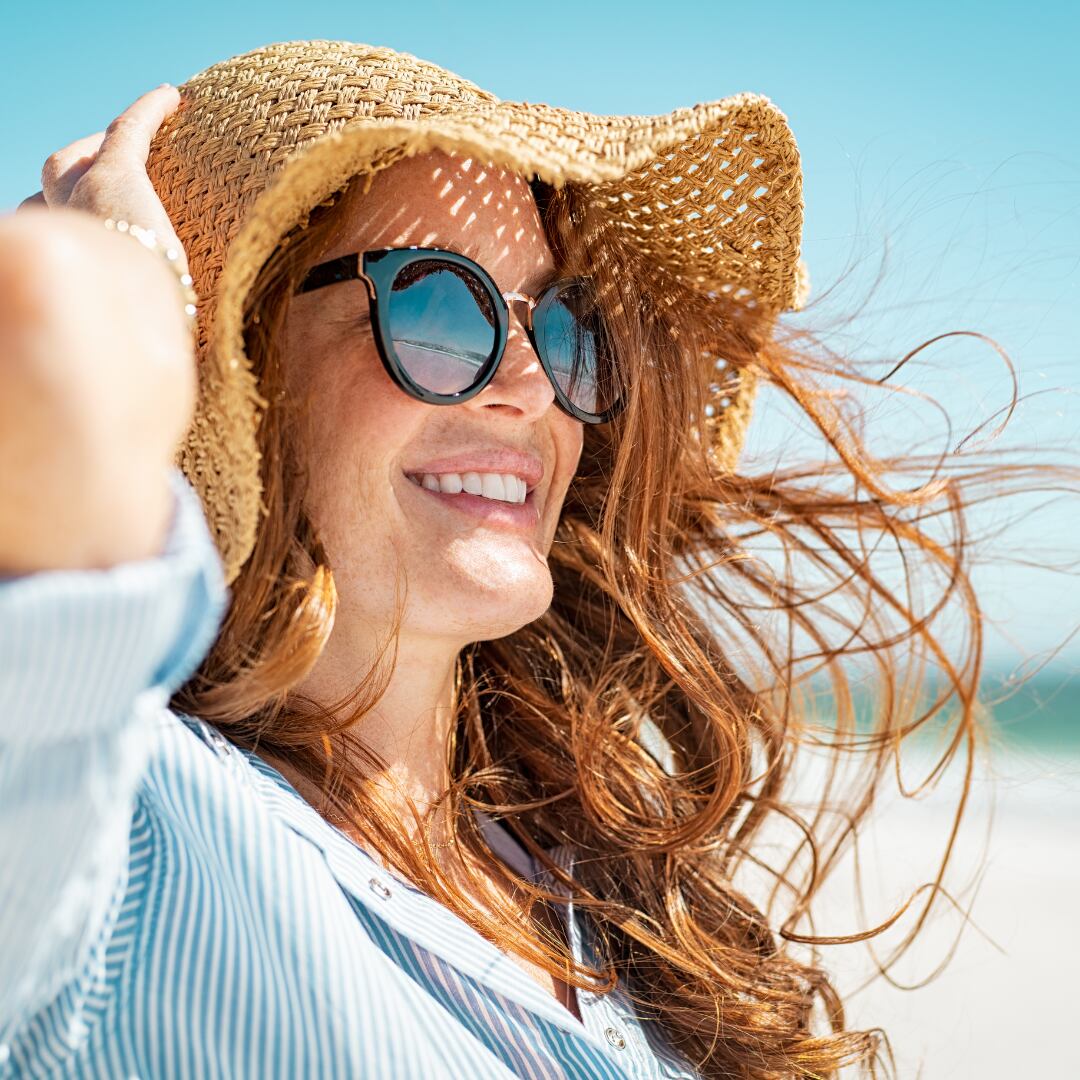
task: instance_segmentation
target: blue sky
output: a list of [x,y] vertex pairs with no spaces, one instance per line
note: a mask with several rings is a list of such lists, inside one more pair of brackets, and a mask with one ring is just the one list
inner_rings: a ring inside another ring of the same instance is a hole
[[[1061,387],[1025,402],[1002,439],[1010,445],[1080,447],[1080,154],[1076,44],[1080,37],[1080,5],[971,2],[885,4],[777,2],[750,7],[712,2],[495,4],[227,3],[191,0],[183,4],[109,3],[18,6],[5,12],[0,40],[0,91],[5,157],[0,176],[0,211],[38,189],[41,164],[51,151],[104,126],[136,96],[164,81],[180,82],[219,59],[274,41],[322,37],[389,45],[446,66],[506,99],[541,101],[602,113],[655,113],[745,90],[766,94],[788,115],[804,157],[806,209],[804,248],[816,296],[848,274],[798,325],[819,326],[855,309],[880,270],[886,277],[862,316],[833,341],[885,365],[929,337],[954,329],[979,330],[1000,342],[1018,367],[1022,393]],[[988,611],[1003,631],[991,631],[990,650],[996,664],[1012,665],[1053,647],[1080,624],[1080,579],[1008,565],[979,572]],[[993,350],[971,338],[953,339],[924,352],[901,373],[912,387],[938,395],[954,414],[955,433],[964,433],[1008,400],[1006,369]],[[1007,536],[1009,549],[1037,559],[1077,556],[1078,503],[1042,508],[1044,496],[978,515],[974,525],[990,529],[1018,516]],[[800,436],[778,402],[759,409],[748,450],[765,458],[790,451]],[[889,404],[880,410],[880,447],[894,446],[916,420]],[[1064,649],[1063,660],[1075,670],[1080,661],[1080,634]]]

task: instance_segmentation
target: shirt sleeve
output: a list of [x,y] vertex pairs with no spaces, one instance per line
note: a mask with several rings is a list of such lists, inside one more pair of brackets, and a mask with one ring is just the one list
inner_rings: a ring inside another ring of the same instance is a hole
[[154,739],[154,723],[172,694],[201,662],[215,639],[229,600],[220,558],[207,529],[200,502],[179,468],[169,469],[174,512],[162,552],[102,570],[58,570],[0,579],[0,973],[0,1036],[42,1007],[76,978],[126,884],[128,840],[136,790],[145,771]]

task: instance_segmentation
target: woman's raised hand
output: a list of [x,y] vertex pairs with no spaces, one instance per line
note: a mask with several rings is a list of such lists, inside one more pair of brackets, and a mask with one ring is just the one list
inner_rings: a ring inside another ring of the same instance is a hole
[[19,203],[19,211],[32,206],[67,207],[83,209],[102,219],[109,217],[130,222],[152,230],[163,243],[183,251],[172,225],[146,173],[146,164],[151,140],[163,121],[179,105],[180,95],[174,86],[165,84],[142,95],[109,124],[105,131],[80,138],[50,155],[42,170],[42,190]]
[[165,84],[140,97],[111,122],[105,131],[80,138],[50,155],[42,170],[42,190],[22,201],[17,210],[24,210],[32,206],[81,208],[101,219],[124,220],[152,230],[165,246],[175,248],[184,258],[181,244],[146,172],[146,164],[151,140],[164,120],[179,105],[180,95],[175,87]]
[[145,170],[150,141],[180,100],[176,88],[164,86],[141,96],[102,132],[75,141],[50,156],[42,172],[42,191],[22,202],[17,213],[0,217],[0,508],[0,576],[56,568],[102,567],[159,553],[171,516],[172,500],[165,474],[192,419],[197,385],[193,343],[176,277],[162,255],[101,226],[107,216],[152,229],[161,243],[181,250],[176,234]]

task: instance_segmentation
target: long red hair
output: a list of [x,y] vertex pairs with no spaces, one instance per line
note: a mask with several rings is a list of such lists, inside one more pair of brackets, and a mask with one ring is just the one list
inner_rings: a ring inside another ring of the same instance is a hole
[[[259,427],[267,516],[215,646],[171,704],[214,723],[231,741],[284,759],[323,793],[323,810],[341,815],[390,864],[493,941],[576,986],[600,989],[621,978],[650,1028],[711,1078],[825,1077],[856,1061],[872,1072],[889,1058],[880,1032],[851,1030],[804,919],[908,736],[933,719],[949,725],[940,768],[959,755],[969,764],[978,737],[983,614],[970,577],[964,508],[984,493],[1041,474],[1035,464],[1008,467],[964,453],[935,463],[932,477],[909,489],[897,480],[928,468],[921,457],[876,459],[865,446],[859,395],[828,393],[826,380],[868,381],[854,364],[813,338],[683,288],[676,303],[660,308],[646,274],[627,273],[590,240],[588,201],[571,185],[556,191],[537,188],[553,253],[566,273],[591,273],[600,284],[612,339],[634,387],[627,410],[612,426],[587,427],[580,470],[569,491],[550,558],[555,599],[546,615],[506,638],[474,644],[460,655],[457,676],[458,720],[447,749],[452,785],[439,801],[459,844],[524,899],[527,933],[513,909],[481,913],[440,869],[423,830],[408,830],[367,778],[377,761],[357,734],[392,665],[395,626],[386,627],[385,650],[368,677],[343,701],[321,709],[289,692],[317,661],[332,625],[336,601],[334,571],[304,510],[304,484],[279,362],[278,339],[294,286],[333,241],[351,201],[363,197],[359,178],[283,241],[258,278],[247,311],[247,347],[268,407]],[[758,382],[791,399],[831,448],[827,458],[789,462],[764,474],[719,470],[699,432],[709,425],[716,358],[733,374],[731,407]],[[600,964],[578,968],[532,905],[566,901],[518,877],[490,851],[470,809],[499,817],[564,884],[593,921]],[[809,738],[831,745],[834,763],[861,753],[860,776],[823,786],[815,812],[799,814],[788,798],[794,762]],[[877,670],[871,722],[857,727],[849,661],[862,657]],[[800,837],[784,858],[768,860],[757,845],[769,821],[794,822]],[[835,714],[828,732],[812,727],[811,680],[828,678]],[[886,540],[905,560],[902,588],[889,584],[869,553]],[[946,834],[936,887],[921,891],[919,926],[941,888],[964,798]],[[939,632],[937,615],[957,606],[969,629],[950,647]],[[581,854],[570,877],[543,852],[562,843]]]

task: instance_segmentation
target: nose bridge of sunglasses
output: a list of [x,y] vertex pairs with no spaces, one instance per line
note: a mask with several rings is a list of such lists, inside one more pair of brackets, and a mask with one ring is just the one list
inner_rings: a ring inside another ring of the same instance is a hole
[[532,297],[516,291],[502,292],[503,299],[507,302],[508,307],[512,312],[514,302],[522,303],[526,305],[522,321],[526,329],[531,332],[533,329],[533,311],[536,305],[536,300]]
[[[534,379],[539,379],[538,385],[550,386],[552,379],[538,351],[538,344],[534,336],[532,315],[537,302],[534,298],[520,292],[503,292],[502,296],[511,314],[511,319],[506,342],[497,364],[493,381],[504,386],[508,381],[514,381],[523,377],[530,385]],[[512,314],[516,308],[520,317],[521,327],[515,327]]]

